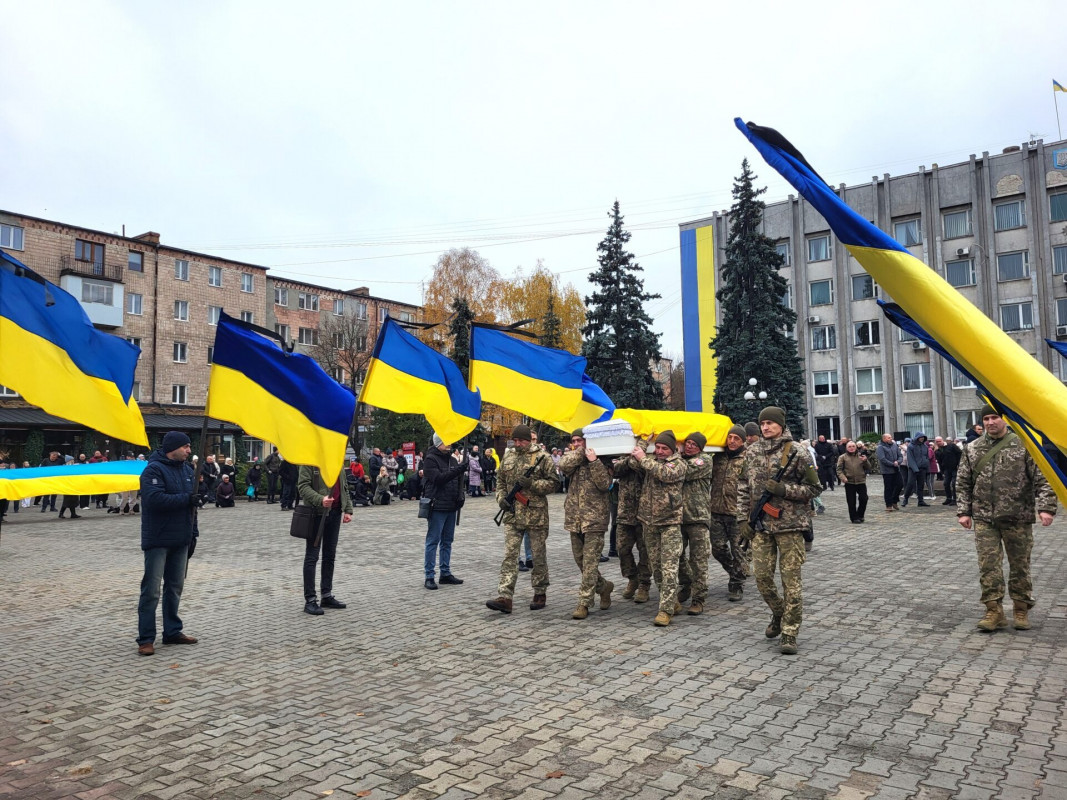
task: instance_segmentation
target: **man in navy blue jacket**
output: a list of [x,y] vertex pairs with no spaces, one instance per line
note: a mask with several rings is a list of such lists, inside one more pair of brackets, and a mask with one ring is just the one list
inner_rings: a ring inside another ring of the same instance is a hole
[[141,501],[141,547],[144,552],[145,568],[138,607],[138,651],[141,656],[153,655],[156,632],[156,610],[160,597],[160,585],[162,581],[163,644],[195,644],[198,640],[183,633],[178,611],[186,573],[188,558],[194,548],[198,532],[196,513],[197,497],[194,484],[194,471],[188,460],[191,454],[190,438],[182,432],[171,431],[164,436],[161,448],[152,453],[140,479]]

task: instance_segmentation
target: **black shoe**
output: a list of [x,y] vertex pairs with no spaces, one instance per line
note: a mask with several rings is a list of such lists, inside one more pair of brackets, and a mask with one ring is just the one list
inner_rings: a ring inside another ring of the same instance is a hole
[[344,603],[339,601],[331,595],[332,596],[323,597],[320,604],[320,608],[343,609],[348,606]]
[[530,571],[530,567],[526,566],[526,562],[522,560],[518,561],[518,570],[521,572],[526,572]]
[[618,558],[618,552],[615,550],[609,550],[608,555],[611,558]]
[[437,590],[439,587],[433,578],[427,578],[424,582],[424,588],[428,590]]
[[943,502],[942,505],[954,505],[955,501],[950,498],[946,498]]
[[71,519],[78,519],[82,518],[82,515],[78,515],[72,511],[71,515]]
[[918,507],[929,507],[929,504],[923,501],[919,501],[917,504]]
[[461,585],[465,582],[451,574],[442,574],[439,581],[439,584],[444,585]]
[[599,559],[600,563],[603,563],[609,561],[609,557],[605,555],[601,555]]
[[900,507],[906,507],[908,504],[908,498],[904,498],[900,503]]
[[304,612],[311,615],[322,615],[325,613],[316,600],[312,599],[307,601],[304,608]]

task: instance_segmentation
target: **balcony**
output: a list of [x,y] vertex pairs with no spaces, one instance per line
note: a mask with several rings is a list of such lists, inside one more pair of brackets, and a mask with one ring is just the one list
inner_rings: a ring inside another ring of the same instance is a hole
[[69,275],[76,275],[96,279],[111,281],[121,283],[124,279],[125,265],[119,265],[89,261],[78,260],[72,254],[64,254],[59,257],[58,269],[60,276]]

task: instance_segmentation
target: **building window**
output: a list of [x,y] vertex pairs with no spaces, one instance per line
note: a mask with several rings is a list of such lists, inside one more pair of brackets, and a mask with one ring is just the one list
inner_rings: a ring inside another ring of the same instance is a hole
[[0,247],[15,250],[24,250],[24,228],[17,226],[4,224],[0,224]]
[[240,311],[240,319],[244,322],[254,324],[254,313],[251,311]]
[[304,310],[319,311],[320,307],[319,299],[319,295],[303,292],[298,293],[298,308]]
[[221,314],[223,310],[222,307],[214,306],[208,306],[208,324],[214,326],[218,324]]
[[809,306],[827,305],[832,304],[834,300],[833,287],[833,282],[831,278],[827,280],[813,281],[809,283]]
[[93,264],[95,268],[94,273],[101,274],[103,270],[104,260],[104,245],[95,243],[79,239],[75,239],[75,258],[79,261]]
[[254,290],[254,276],[251,274],[243,273],[241,276],[241,291],[247,293],[252,293]]
[[839,440],[841,435],[840,432],[840,421],[838,417],[815,417],[815,424],[816,431],[814,436],[824,436],[829,440]]
[[356,337],[356,349],[360,352],[365,352],[367,347],[367,338],[364,334]]
[[189,306],[188,301],[176,300],[174,303],[174,319],[180,321],[188,321],[189,317]]
[[383,323],[389,316],[389,310],[384,306],[379,308],[379,323]]
[[140,337],[126,337],[126,341],[130,344],[140,349],[142,340]]
[[834,369],[829,371],[817,371],[813,373],[814,396],[837,396],[839,393],[838,372]]
[[969,208],[955,211],[947,211],[943,213],[944,233],[945,239],[959,238],[972,235],[972,231],[971,210]]
[[902,327],[899,331],[899,341],[902,343],[919,341],[919,337],[906,331]]
[[175,261],[175,276],[177,280],[188,281],[189,279],[189,263],[187,260],[177,259]]
[[402,312],[398,312],[396,318],[401,322],[415,322],[415,315],[410,312]]
[[334,332],[331,338],[333,347],[336,349],[344,349],[344,336],[342,333]]
[[859,322],[854,324],[855,341],[855,345],[859,347],[875,345],[880,345],[880,322],[877,320]]
[[1056,246],[1052,248],[1053,258],[1053,274],[1067,274],[1067,245],[1062,246]]
[[344,301],[341,299],[335,299],[333,302],[333,311],[334,315],[338,316],[342,316],[344,312]]
[[187,389],[186,385],[172,385],[172,404],[179,405],[185,405],[187,402]]
[[894,237],[899,244],[905,247],[918,246],[921,242],[920,220],[917,219],[894,223]]
[[781,303],[785,308],[792,309],[793,307],[793,288],[791,284],[787,283],[786,290],[781,299]]
[[973,259],[959,260],[946,262],[946,279],[952,286],[957,287],[972,286],[976,284],[976,275],[974,261]]
[[852,300],[860,300],[871,299],[877,297],[877,289],[873,279],[870,275],[866,274],[857,275],[851,276],[852,296]]
[[275,287],[274,292],[274,304],[277,306],[288,307],[288,288]]
[[1020,199],[994,205],[994,230],[1000,231],[1024,227],[1025,223],[1024,201]]
[[1050,208],[1050,221],[1055,222],[1067,221],[1067,192],[1060,192],[1049,196]]
[[822,236],[812,237],[807,240],[808,248],[808,263],[812,262],[825,261],[830,259],[830,238],[827,234]]
[[881,393],[883,390],[882,369],[878,366],[873,368],[862,368],[856,370],[856,394],[868,394]]
[[0,397],[19,397],[18,393],[13,390],[9,388],[4,386],[0,386]]
[[126,313],[133,315],[142,315],[143,303],[143,295],[136,293],[126,293]]
[[1000,310],[1001,328],[1006,331],[1028,330],[1033,328],[1033,311],[1031,301],[1001,305]]
[[222,287],[222,268],[217,266],[209,266],[208,270],[209,274],[209,285],[215,287]]
[[132,383],[131,397],[135,402],[140,402],[141,398],[140,395],[140,391],[141,385],[139,381],[136,381]]
[[921,412],[919,413],[908,413],[904,414],[904,421],[905,429],[913,434],[920,432],[929,434],[935,430],[933,415],[931,412]]
[[791,264],[790,255],[791,250],[789,240],[783,241],[775,244],[776,253],[782,258],[781,267],[787,267]]
[[1009,252],[997,255],[998,280],[1002,282],[1006,281],[1024,279],[1029,277],[1028,251]]
[[288,342],[290,335],[290,329],[288,325],[276,324],[275,327],[275,331],[284,341]]
[[103,304],[109,306],[113,306],[113,284],[107,283],[85,280],[82,284],[82,303],[90,303]]
[[367,304],[363,302],[359,302],[356,306],[357,313],[356,315],[359,320],[367,320]]
[[836,348],[836,329],[834,325],[825,325],[811,328],[811,349],[814,351],[831,350]]
[[1057,305],[1057,325],[1067,325],[1067,299],[1059,299],[1056,301]]
[[214,346],[208,346],[207,351],[207,364],[209,365],[213,364]]
[[318,329],[300,327],[298,334],[298,340],[301,345],[318,345]]
[[336,381],[340,383],[344,383],[344,372],[343,368],[339,367],[335,367],[330,370],[330,375]]
[[954,411],[955,432],[955,436],[961,438],[965,437],[968,431],[972,429],[975,424],[980,424],[981,420],[978,417],[979,411]]
[[918,363],[916,364],[906,364],[901,367],[903,391],[913,391],[928,390],[931,388],[930,367],[929,363]]
[[951,385],[953,389],[962,389],[975,388],[975,385],[971,378],[954,366],[950,366],[951,378]]
[[176,363],[187,363],[187,342],[173,342],[173,361]]
[[128,256],[128,263],[127,267],[129,272],[143,272],[143,253],[136,251],[129,251]]

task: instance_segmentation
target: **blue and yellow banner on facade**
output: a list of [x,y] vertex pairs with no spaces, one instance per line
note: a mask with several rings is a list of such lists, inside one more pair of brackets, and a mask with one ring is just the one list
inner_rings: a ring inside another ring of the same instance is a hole
[[685,406],[688,411],[713,411],[716,382],[716,360],[713,352],[708,346],[716,332],[716,275],[714,261],[714,243],[713,228],[710,224],[680,232],[683,339],[683,355],[685,367]]

